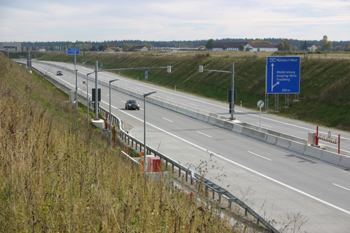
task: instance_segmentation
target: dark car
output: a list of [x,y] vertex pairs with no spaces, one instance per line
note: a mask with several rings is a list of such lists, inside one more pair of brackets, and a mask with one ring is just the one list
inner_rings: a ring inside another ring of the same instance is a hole
[[127,100],[127,102],[125,104],[125,109],[135,109],[140,110],[140,108],[139,103],[135,100]]
[[63,75],[62,71],[57,71],[57,74],[55,75]]

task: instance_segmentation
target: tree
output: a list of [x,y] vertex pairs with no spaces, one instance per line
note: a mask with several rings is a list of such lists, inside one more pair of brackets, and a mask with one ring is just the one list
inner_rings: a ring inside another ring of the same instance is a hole
[[307,44],[306,39],[303,43],[302,41],[301,44],[299,47],[301,50],[306,51],[307,51]]
[[350,52],[350,44],[347,44],[344,49],[345,51]]
[[46,51],[49,51],[49,46],[46,46],[44,47]]
[[243,51],[244,49],[244,45],[242,44],[240,45],[239,46],[239,51]]
[[323,51],[331,51],[333,49],[332,44],[332,42],[327,40],[329,39],[328,38],[325,34],[323,37],[321,49]]
[[341,46],[337,46],[333,49],[336,51],[342,51],[345,49]]
[[290,41],[286,40],[281,41],[284,43],[285,47],[285,51],[291,51],[292,50],[292,46]]
[[98,50],[100,51],[104,51],[106,48],[107,47],[103,45],[99,45],[101,46],[98,46]]
[[277,46],[279,51],[284,51],[285,49],[285,45],[282,41],[278,43]]
[[97,50],[95,46],[91,46],[93,47],[89,50],[92,51],[96,51]]
[[214,44],[215,44],[215,40],[214,39],[210,39],[206,44],[205,47],[208,49],[212,49]]

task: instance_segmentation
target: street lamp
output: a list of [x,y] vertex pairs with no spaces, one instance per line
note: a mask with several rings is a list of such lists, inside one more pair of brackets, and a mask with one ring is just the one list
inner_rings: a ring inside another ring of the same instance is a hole
[[89,95],[88,92],[89,94],[88,89],[88,77],[89,75],[95,73],[93,72],[89,73],[87,75],[87,122],[89,126],[89,103],[90,103],[89,99]]
[[144,100],[144,165],[146,172],[147,170],[147,160],[146,155],[147,157],[146,141],[146,103],[145,99],[147,95],[148,96],[157,92],[155,91],[145,94],[143,94]]
[[230,105],[231,118],[229,119],[234,120],[234,115],[233,117],[234,109],[234,63],[232,63],[231,67],[231,71],[215,70],[205,69],[204,70],[202,65],[199,66],[199,72],[207,71],[212,72],[216,72],[231,73],[231,107]]
[[109,131],[110,141],[110,145],[112,145],[112,137],[111,122],[111,83],[115,81],[117,81],[120,79],[113,79],[115,80],[110,80],[109,83]]
[[[143,69],[144,70],[153,69],[157,69],[166,68],[167,69],[167,73],[171,73],[171,66],[161,67],[148,67],[130,68],[126,68],[112,69],[98,70],[98,61],[96,61],[95,64],[95,95],[97,98],[98,89],[97,91],[98,77],[98,73],[101,72],[117,71],[132,70],[139,70]],[[98,101],[95,101],[95,119],[93,120],[98,120]]]

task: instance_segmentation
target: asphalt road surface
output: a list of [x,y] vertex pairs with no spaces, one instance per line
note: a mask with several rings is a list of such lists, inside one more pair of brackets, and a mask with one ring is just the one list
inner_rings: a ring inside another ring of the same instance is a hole
[[[147,103],[147,144],[179,162],[198,170],[202,161],[208,161],[201,166],[209,169],[206,178],[218,184],[246,202],[252,208],[266,219],[274,221],[273,225],[278,229],[283,229],[287,224],[296,219],[297,225],[303,224],[301,231],[314,232],[348,232],[350,228],[350,172],[339,167],[293,152],[252,139],[194,119],[154,105]],[[154,96],[171,99],[175,102],[183,102],[211,112],[229,116],[227,104],[204,99],[193,96],[124,78],[111,73],[99,73],[99,80],[120,79],[113,85],[122,85],[141,92],[158,91]],[[143,121],[144,107],[142,99],[138,101],[142,110],[125,110],[124,105],[126,100],[134,98],[113,90],[112,95],[112,112],[131,126],[130,134],[143,141]],[[278,131],[305,138],[307,133],[315,129],[313,125],[265,114],[262,123]],[[75,89],[75,74],[63,70],[63,76],[56,76],[57,68],[50,68],[49,66],[33,62],[33,66],[41,69],[71,88]],[[251,110],[237,107],[235,117],[239,120],[253,124],[257,124],[259,114]],[[101,105],[108,109],[108,89],[101,85],[102,99]],[[86,94],[86,85],[81,82],[86,80],[78,78],[79,93]],[[77,66],[79,73],[86,74],[94,70]],[[72,64],[60,64],[73,69]],[[94,83],[89,81],[89,93]],[[350,138],[348,133],[342,132],[345,138]],[[331,130],[335,133],[340,131]]]

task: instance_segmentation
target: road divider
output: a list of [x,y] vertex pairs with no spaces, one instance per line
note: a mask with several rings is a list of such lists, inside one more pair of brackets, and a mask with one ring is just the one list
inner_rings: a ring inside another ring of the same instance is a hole
[[[196,108],[179,104],[165,99],[161,99],[155,95],[147,98],[146,101],[153,104],[196,119],[224,129],[262,141],[302,154],[337,165],[348,168],[350,168],[350,152],[342,151],[341,155],[334,153],[333,149],[326,146],[321,149],[307,144],[307,140],[268,129],[263,128],[243,122],[235,121],[235,122],[226,117],[215,114]],[[132,90],[126,87],[116,83],[112,88],[116,90],[139,99],[143,99],[143,93],[138,91]],[[108,80],[100,80],[98,84],[108,86]],[[80,74],[78,75],[86,79],[86,75]],[[75,71],[66,68],[64,69],[74,73]],[[55,65],[54,66],[63,69],[65,68]],[[88,80],[94,81],[93,77]]]

